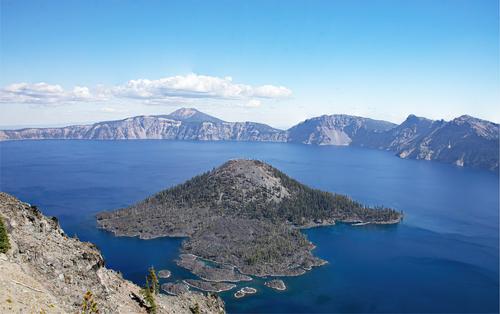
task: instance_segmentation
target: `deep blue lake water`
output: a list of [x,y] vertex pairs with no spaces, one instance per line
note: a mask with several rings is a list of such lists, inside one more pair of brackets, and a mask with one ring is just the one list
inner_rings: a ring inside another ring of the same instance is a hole
[[96,229],[93,215],[97,212],[127,206],[157,191],[184,181],[231,158],[254,158],[266,161],[305,184],[325,190],[348,194],[357,200],[372,205],[382,204],[405,212],[405,220],[397,226],[371,226],[355,227],[344,225],[306,230],[307,237],[317,245],[315,254],[331,262],[300,277],[284,278],[289,290],[278,292],[262,286],[262,280],[257,280],[250,284],[259,290],[256,295],[236,300],[231,293],[222,294],[229,312],[339,312],[343,313],[486,312],[499,312],[499,190],[498,175],[491,172],[459,168],[441,163],[398,159],[388,152],[348,147],[335,147],[261,143],[148,141],[26,141],[0,143],[0,189],[41,208],[45,214],[58,217],[66,233],[97,244],[102,251],[108,267],[122,272],[126,278],[141,284],[148,267],[152,265],[157,269],[167,268],[173,271],[173,280],[193,276],[174,265],[182,239],[141,240],[134,238],[117,238],[106,232]]

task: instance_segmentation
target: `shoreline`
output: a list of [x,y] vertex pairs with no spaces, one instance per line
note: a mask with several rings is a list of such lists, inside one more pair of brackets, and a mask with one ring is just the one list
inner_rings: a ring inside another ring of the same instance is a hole
[[[235,265],[227,263],[221,263],[212,259],[186,252],[181,249],[181,254],[179,254],[176,262],[177,266],[185,269],[202,280],[207,282],[218,283],[236,283],[255,280],[253,277],[261,278],[272,277],[296,277],[304,275],[308,272],[313,270],[313,268],[323,266],[330,262],[317,257],[314,265],[301,265],[298,267],[288,267],[279,272],[256,273],[252,272],[246,272]],[[336,221],[332,219],[319,222],[311,222],[301,226],[288,224],[291,229],[306,230],[314,228],[329,227],[333,227],[339,224],[346,224],[351,226],[380,225],[391,225],[400,223],[403,218],[403,214],[396,219],[385,221],[374,221],[350,220]],[[116,230],[110,230],[101,225],[98,219],[97,224],[98,228],[111,233],[115,236],[120,237],[136,237],[145,240],[164,237],[169,238],[185,238],[190,236],[182,236],[179,234],[164,234],[156,236],[148,236],[136,234],[127,234],[121,233]],[[205,274],[194,271],[187,267],[181,266],[182,254],[189,260],[202,262],[209,271]],[[248,278],[241,279],[235,278],[224,278],[218,279],[210,278],[211,269],[222,269],[227,266],[227,271],[232,273],[237,276],[241,275]],[[310,241],[310,253],[317,247]],[[222,291],[213,291],[217,293]]]
[[[321,259],[321,265],[314,265],[308,269],[303,267],[299,268],[287,268],[290,269],[300,269],[304,271],[303,273],[292,274],[274,273],[269,273],[258,275],[241,271],[237,266],[225,263],[226,264],[219,263],[215,261],[201,257],[191,253],[181,253],[186,255],[190,255],[203,261],[208,261],[217,265],[225,265],[231,267],[238,272],[243,275],[256,277],[260,278],[275,277],[295,277],[303,275],[309,271],[316,267],[320,267],[329,263],[328,261]],[[201,279],[208,282],[229,282],[233,283],[246,282],[243,280],[236,281],[224,280],[225,281],[217,280],[210,280],[202,277],[193,273],[193,274],[197,276]],[[252,279],[246,281],[247,283],[255,279],[250,277]],[[192,273],[189,269],[186,270]],[[181,268],[182,266],[177,265]]]
[[[192,284],[185,280],[189,280],[190,279],[185,279],[181,281],[190,287],[206,292],[213,292],[218,293],[222,292],[229,291],[237,287],[237,285],[233,283],[225,283],[229,286],[231,286],[230,288],[224,289],[211,289],[213,290],[208,289],[204,289],[195,285]],[[224,282],[210,282],[206,281],[204,282],[211,283],[220,283],[224,284]]]
[[[244,282],[248,282],[253,280],[253,278],[249,275],[242,272],[235,266],[230,264],[224,263],[219,263],[215,261],[205,258],[196,255],[191,253],[181,253],[179,256],[180,259],[177,259],[177,263],[176,261],[177,266],[178,266],[187,270],[194,275],[198,277],[204,281],[216,283],[221,283],[228,282],[233,283]],[[182,255],[187,255],[193,257],[193,260],[199,259],[201,262],[205,263],[205,266],[212,268],[217,268],[209,265],[206,265],[206,261],[214,264],[218,266],[225,266],[229,267],[234,271],[249,278],[248,280],[237,280],[231,279],[227,280],[219,280],[209,279],[201,275],[196,274],[191,270],[185,267],[181,266],[178,262],[182,260],[181,254]]]

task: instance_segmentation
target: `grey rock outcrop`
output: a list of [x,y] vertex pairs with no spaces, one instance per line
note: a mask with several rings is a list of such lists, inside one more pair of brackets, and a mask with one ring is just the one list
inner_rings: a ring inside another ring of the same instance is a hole
[[392,129],[397,125],[384,121],[346,115],[324,115],[322,116],[306,120],[291,128],[287,132],[287,141],[296,143],[325,145],[349,145],[361,138]]

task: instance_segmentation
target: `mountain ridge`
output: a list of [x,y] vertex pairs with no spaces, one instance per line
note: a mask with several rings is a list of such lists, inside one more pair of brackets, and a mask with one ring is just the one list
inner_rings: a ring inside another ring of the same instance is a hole
[[150,139],[207,141],[248,141],[294,143],[314,145],[323,145],[356,146],[390,151],[401,158],[410,159],[436,160],[462,167],[472,167],[497,171],[499,166],[498,159],[499,124],[467,115],[463,115],[450,121],[429,119],[411,114],[399,125],[386,121],[342,114],[324,115],[305,120],[286,130],[277,129],[263,123],[251,122],[228,122],[206,114],[194,108],[181,108],[171,113],[164,115],[144,115],[109,121],[55,128],[27,128],[16,130],[0,130],[0,140],[86,139],[91,140],[127,140]]

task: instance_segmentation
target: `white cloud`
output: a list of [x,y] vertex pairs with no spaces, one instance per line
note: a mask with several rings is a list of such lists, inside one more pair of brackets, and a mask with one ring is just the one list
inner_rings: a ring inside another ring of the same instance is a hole
[[173,97],[188,98],[209,98],[232,99],[265,98],[283,98],[291,96],[291,90],[285,87],[281,86],[266,85],[262,86],[255,86],[234,83],[231,77],[224,77],[224,78],[194,74],[190,74],[185,76],[175,76],[163,78],[156,80],[141,79],[129,81],[124,85],[113,88],[113,93],[118,97],[124,97],[154,100],[169,99]]
[[254,89],[253,96],[257,97],[266,98],[280,98],[289,97],[293,94],[291,90],[287,88],[282,86],[265,85],[263,86],[257,87]]
[[27,83],[18,83],[12,84],[0,89],[0,103],[20,103],[43,104],[61,104],[71,102],[81,102],[101,100],[102,95],[92,95],[88,87],[75,86],[72,90],[66,91],[59,85],[53,85],[42,82],[33,84]]
[[192,74],[168,77],[155,80],[144,79],[130,80],[126,84],[110,87],[98,86],[92,90],[84,86],[76,86],[70,90],[65,90],[61,85],[51,85],[43,82],[37,83],[15,83],[0,89],[0,103],[62,104],[77,102],[87,102],[103,100],[124,98],[140,100],[145,104],[163,105],[185,103],[201,100],[213,99],[226,100],[242,100],[247,101],[247,107],[257,107],[261,105],[260,99],[277,99],[286,98],[292,95],[291,90],[283,86],[266,85],[256,86],[234,83],[231,77],[220,77]]

